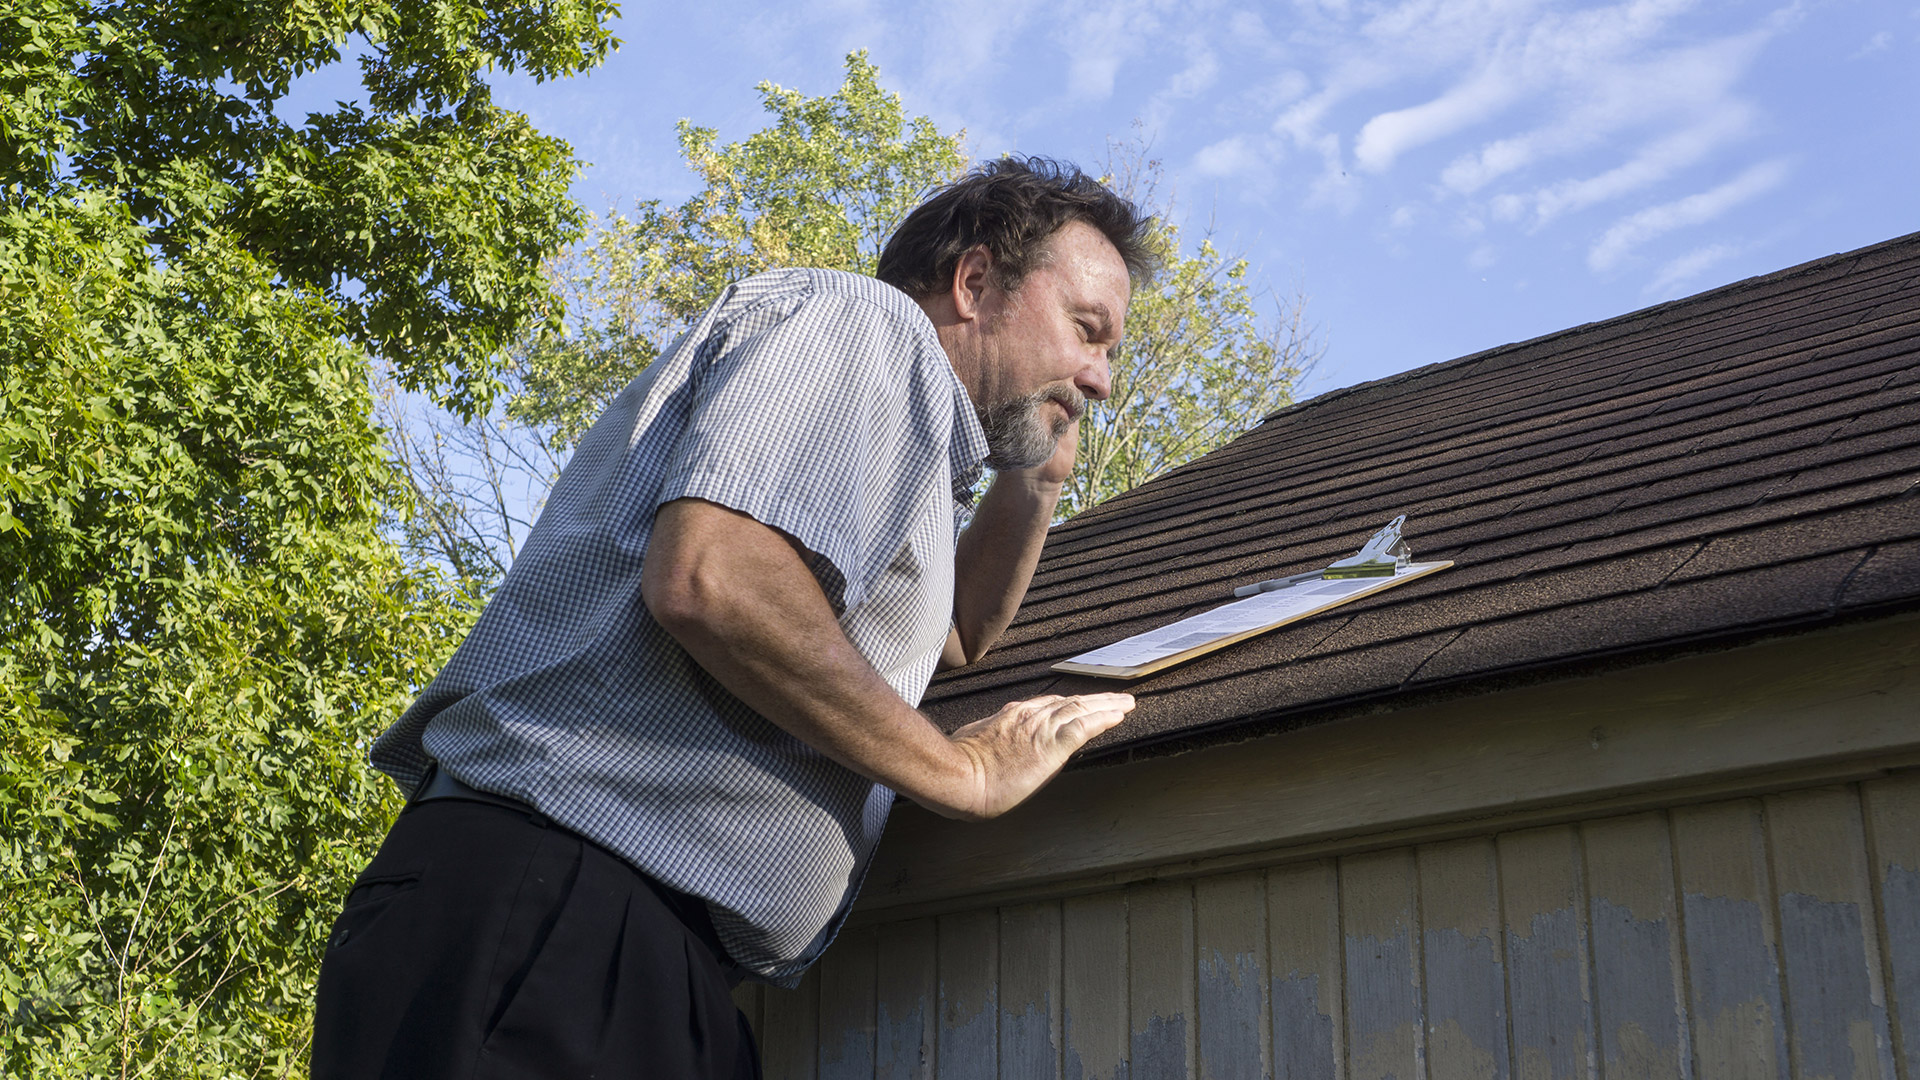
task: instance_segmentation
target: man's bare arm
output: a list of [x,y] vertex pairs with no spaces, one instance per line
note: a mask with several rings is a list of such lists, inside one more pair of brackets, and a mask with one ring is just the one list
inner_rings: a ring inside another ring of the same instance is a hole
[[846,638],[817,583],[791,539],[748,516],[698,499],[680,499],[658,509],[642,575],[642,596],[654,618],[724,687],[768,720],[843,765],[944,815],[981,820],[1005,812],[1046,782],[1083,743],[1119,722],[1134,703],[1128,694],[1052,696],[1008,704],[992,716],[945,735],[899,697]]
[[1030,471],[1000,473],[980,501],[972,521],[960,536],[955,553],[955,629],[942,656],[942,667],[956,667],[979,659],[1013,620],[1029,586],[1063,485],[1038,478]]
[[941,667],[951,669],[980,659],[1013,619],[1023,601],[1066,479],[1070,476],[1077,449],[1077,425],[1060,437],[1053,459],[1033,469],[998,472],[955,548],[955,627],[942,654]]

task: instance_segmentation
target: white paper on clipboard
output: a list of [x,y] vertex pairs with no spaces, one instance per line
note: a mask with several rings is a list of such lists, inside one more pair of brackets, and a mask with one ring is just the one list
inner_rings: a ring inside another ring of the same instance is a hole
[[1426,575],[1454,565],[1451,561],[1403,564],[1391,577],[1360,577],[1341,579],[1311,579],[1239,600],[1056,663],[1053,670],[1117,678],[1135,678]]

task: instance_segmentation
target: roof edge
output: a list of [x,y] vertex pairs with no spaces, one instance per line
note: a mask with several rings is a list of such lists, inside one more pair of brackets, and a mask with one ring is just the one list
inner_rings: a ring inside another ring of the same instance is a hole
[[1874,622],[1920,621],[1920,606],[1909,600],[1867,607],[1816,620],[1789,620],[1751,626],[1738,633],[1713,633],[1523,665],[1436,682],[1414,689],[1392,688],[1278,710],[1247,715],[1138,742],[1125,742],[1077,755],[1066,768],[1104,768],[1279,735],[1304,728],[1542,684],[1589,677],[1681,659],[1805,637]]
[[1835,253],[1771,272],[1746,278],[1674,300],[1665,301],[1625,313],[1501,345],[1340,388],[1336,388],[1278,410],[1262,418],[1254,427],[1358,393],[1428,377],[1440,369],[1483,362],[1507,353],[1537,347],[1556,340],[1577,337],[1681,307],[1693,305],[1721,296],[1811,273],[1897,247],[1920,244],[1920,232],[1913,232],[1849,251]]

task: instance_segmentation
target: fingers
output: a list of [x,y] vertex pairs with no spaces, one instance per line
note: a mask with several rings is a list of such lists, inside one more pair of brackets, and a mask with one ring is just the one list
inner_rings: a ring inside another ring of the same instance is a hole
[[1026,700],[1008,702],[1002,707],[1002,711],[1020,709],[1033,710],[1047,705],[1066,700],[1063,696],[1050,694]]
[[1070,753],[1087,741],[1118,724],[1135,707],[1135,698],[1125,693],[1099,693],[1058,699],[1044,710],[1042,722],[1053,724],[1052,737],[1066,744],[1066,752]]
[[1068,753],[1120,723],[1136,704],[1130,694],[1102,694],[1085,696],[1071,701],[1078,709],[1061,708],[1055,714],[1064,718],[1055,735],[1065,744]]
[[950,738],[963,746],[972,760],[980,785],[978,803],[969,813],[982,819],[993,817],[1018,804],[1057,773],[1068,757],[1091,739],[1119,723],[1136,706],[1133,696],[1123,693],[1098,693],[1068,697],[1049,695],[1009,704],[992,716],[969,724],[954,732]]
[[1108,692],[1067,697],[1054,697],[1050,703],[1054,714],[1068,713],[1062,720],[1085,714],[1104,712],[1117,712],[1123,716],[1134,708],[1135,700],[1131,694]]
[[1054,694],[1044,695],[1022,701],[1008,703],[1003,709],[1022,708],[1035,711],[1051,706],[1057,709],[1079,704],[1094,709],[1120,708],[1124,711],[1132,709],[1134,702],[1132,695],[1118,692],[1103,692],[1091,694],[1068,696]]

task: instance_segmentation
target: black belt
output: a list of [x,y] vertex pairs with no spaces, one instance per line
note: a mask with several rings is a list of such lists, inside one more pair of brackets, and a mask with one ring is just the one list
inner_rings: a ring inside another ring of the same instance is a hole
[[474,788],[436,766],[431,769],[427,781],[417,790],[411,801],[416,803],[434,800],[452,799],[490,804],[536,816],[538,812],[531,806],[518,800]]

